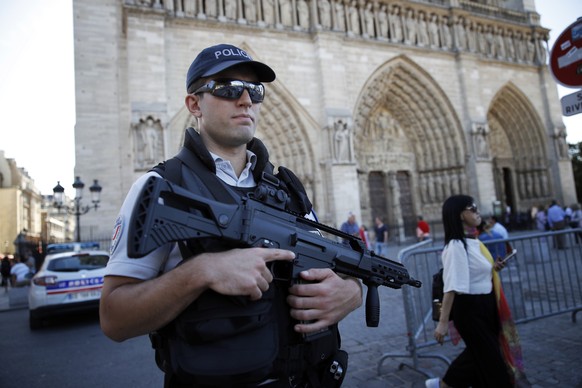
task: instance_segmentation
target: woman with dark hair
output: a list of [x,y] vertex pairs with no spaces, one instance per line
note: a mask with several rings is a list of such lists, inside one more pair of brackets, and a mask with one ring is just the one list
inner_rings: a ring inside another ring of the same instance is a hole
[[435,339],[442,344],[449,331],[458,331],[466,346],[464,350],[452,363],[442,379],[435,378],[426,381],[426,387],[514,387],[519,380],[526,381],[523,371],[519,342],[509,309],[502,292],[497,272],[505,266],[500,260],[494,261],[490,253],[480,240],[476,239],[474,234],[481,221],[481,217],[472,197],[464,195],[456,195],[448,198],[443,204],[442,213],[445,236],[445,245],[442,253],[444,288],[444,295],[440,318],[434,333]]

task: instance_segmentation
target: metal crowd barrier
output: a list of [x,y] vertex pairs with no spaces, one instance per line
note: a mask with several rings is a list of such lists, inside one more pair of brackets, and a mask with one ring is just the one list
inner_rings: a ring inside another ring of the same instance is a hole
[[[570,312],[572,321],[576,323],[576,313],[582,309],[582,229],[568,229],[562,231],[525,234],[507,239],[487,241],[487,245],[508,242],[517,252],[516,257],[509,260],[505,268],[499,272],[504,292],[511,309],[514,320],[518,324]],[[451,360],[437,352],[433,354],[428,348],[438,344],[433,337],[436,322],[432,321],[432,277],[442,266],[441,257],[442,247],[425,248],[429,241],[412,246],[400,252],[398,257],[408,270],[412,277],[421,281],[423,285],[421,288],[403,287],[402,291],[408,339],[408,344],[405,351],[400,353],[384,353],[379,360],[377,368],[379,376],[384,360],[394,358],[411,358],[411,364],[402,363],[400,367],[407,366],[430,377],[429,373],[419,368],[419,358],[434,358],[450,364]]]

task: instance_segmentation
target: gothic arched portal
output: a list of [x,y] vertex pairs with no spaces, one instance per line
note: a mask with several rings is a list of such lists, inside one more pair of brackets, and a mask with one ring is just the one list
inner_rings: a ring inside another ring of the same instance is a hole
[[[360,190],[370,192],[370,207],[361,218],[370,220],[377,215],[384,217],[391,224],[401,226],[400,235],[413,233],[416,215],[422,215],[429,219],[440,219],[441,204],[448,196],[466,191],[467,187],[465,165],[467,151],[462,128],[451,104],[445,94],[432,77],[405,56],[400,56],[384,64],[367,81],[356,104],[354,120],[355,152],[360,174],[365,174]],[[379,189],[378,176],[385,177]],[[369,183],[367,177],[373,177]],[[385,205],[377,202],[386,201]],[[382,213],[386,208],[387,214]]]
[[539,116],[526,96],[512,83],[507,83],[495,96],[491,102],[487,117],[490,130],[490,143],[494,166],[495,188],[497,197],[513,209],[526,209],[550,201],[552,193],[549,176],[549,165],[546,147],[547,140],[544,127]]

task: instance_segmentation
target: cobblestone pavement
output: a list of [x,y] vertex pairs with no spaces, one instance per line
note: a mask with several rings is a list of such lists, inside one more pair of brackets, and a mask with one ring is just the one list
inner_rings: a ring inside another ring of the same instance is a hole
[[[407,349],[408,340],[402,295],[402,291],[380,287],[381,311],[379,328],[366,327],[364,306],[347,317],[340,324],[343,348],[349,353],[348,373],[342,387],[354,388],[405,387],[423,388],[427,376],[438,377],[444,375],[448,365],[440,357],[445,357],[451,361],[465,348],[462,342],[457,346],[453,346],[450,342],[440,345],[429,346],[418,350],[419,355],[435,355],[439,357],[418,358],[416,369]],[[582,388],[582,367],[580,366],[582,350],[582,310],[576,323],[570,312],[517,325],[521,342],[526,374],[533,387],[565,387]],[[390,247],[387,257],[396,259],[399,250],[404,247]],[[379,368],[379,362],[384,354],[398,355],[402,357],[387,357]]]
[[[418,369],[413,368],[413,361],[406,349],[408,342],[405,326],[404,311],[400,290],[381,289],[381,320],[378,328],[367,328],[365,322],[365,315],[363,307],[348,316],[340,325],[342,336],[343,346],[349,353],[349,362],[348,373],[343,386],[351,388],[401,387],[424,387],[424,381],[428,377],[419,370],[433,377],[442,376],[446,370],[447,364],[439,358],[418,358]],[[567,313],[518,325],[527,377],[534,387],[582,387],[582,369],[580,365],[582,350],[582,322],[573,322],[571,314]],[[463,350],[463,343],[455,347],[449,342],[442,346],[434,345],[419,350],[419,354],[430,354],[444,356],[451,360]],[[380,368],[379,362],[383,355],[388,354],[406,356],[385,358]]]

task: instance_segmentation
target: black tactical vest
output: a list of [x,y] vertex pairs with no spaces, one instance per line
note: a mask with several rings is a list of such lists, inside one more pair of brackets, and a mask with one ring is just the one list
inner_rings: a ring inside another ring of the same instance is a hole
[[[151,334],[152,344],[156,351],[156,363],[166,374],[166,386],[225,387],[252,387],[268,379],[278,379],[282,386],[339,386],[341,382],[326,383],[337,367],[337,355],[343,356],[343,369],[347,368],[347,353],[339,351],[339,335],[336,324],[316,339],[307,341],[292,329],[294,324],[289,314],[289,307],[286,301],[289,283],[275,280],[259,301],[252,301],[247,297],[234,297],[221,295],[211,290],[206,291],[167,326]],[[247,195],[252,189],[239,189],[228,186],[215,176],[215,163],[195,130],[188,127],[183,148],[177,156],[157,166],[153,169],[166,179],[178,184],[197,194],[208,196],[222,202],[228,202],[237,196]],[[290,197],[285,206],[286,210],[305,215],[311,211],[311,204],[300,182],[290,170],[280,167],[277,176],[283,189]],[[181,242],[180,246],[184,259],[203,252],[217,252],[239,247],[235,244],[227,243],[219,239],[208,238]],[[247,146],[258,157],[253,173],[256,181],[260,181],[263,173],[273,174],[273,167],[268,158],[268,153],[261,141],[255,138]]]

